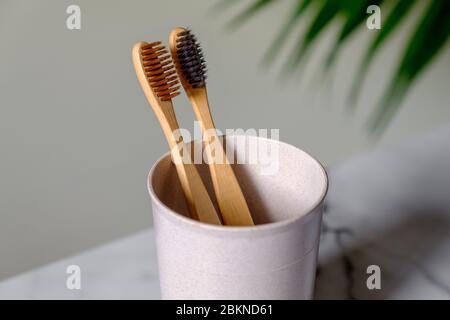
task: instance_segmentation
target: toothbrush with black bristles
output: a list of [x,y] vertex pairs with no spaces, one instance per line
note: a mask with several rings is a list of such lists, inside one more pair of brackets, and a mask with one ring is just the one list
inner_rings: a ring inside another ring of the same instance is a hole
[[190,30],[183,28],[176,28],[170,33],[169,44],[175,66],[183,87],[192,105],[203,134],[205,138],[205,148],[216,198],[219,206],[224,224],[236,226],[249,226],[254,225],[252,217],[243,193],[218,137],[210,111],[206,86],[206,64],[199,44],[195,37]]

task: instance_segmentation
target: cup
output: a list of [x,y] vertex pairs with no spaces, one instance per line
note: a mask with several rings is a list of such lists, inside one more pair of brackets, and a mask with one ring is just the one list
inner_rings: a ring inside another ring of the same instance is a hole
[[[279,141],[253,136],[227,136],[225,142],[227,154],[233,156],[233,167],[242,189],[255,222],[255,226],[241,227],[209,225],[190,218],[175,167],[168,153],[158,160],[148,175],[148,188],[152,203],[161,291],[162,299],[311,299],[313,294],[324,199],[327,191],[328,183],[326,172],[320,163],[307,153],[291,145]],[[214,199],[212,184],[209,177],[207,164],[203,163],[197,166],[210,194]],[[199,148],[199,143],[195,142],[190,145]]]

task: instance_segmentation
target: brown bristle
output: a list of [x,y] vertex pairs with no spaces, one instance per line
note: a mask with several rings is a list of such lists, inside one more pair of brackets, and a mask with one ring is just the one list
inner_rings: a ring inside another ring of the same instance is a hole
[[145,74],[152,89],[158,98],[163,101],[169,101],[180,93],[178,89],[180,88],[178,78],[175,74],[174,66],[166,48],[159,42],[153,42],[141,46],[141,58]]
[[206,66],[201,47],[197,40],[190,30],[185,30],[177,34],[176,54],[179,65],[186,80],[193,88],[198,88],[205,87],[206,83]]

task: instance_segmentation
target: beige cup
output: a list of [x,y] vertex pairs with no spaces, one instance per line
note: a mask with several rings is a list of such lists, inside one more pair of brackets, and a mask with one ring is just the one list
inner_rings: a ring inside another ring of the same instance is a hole
[[[187,210],[175,168],[168,153],[155,163],[149,174],[148,187],[152,202],[162,299],[312,299],[324,198],[327,191],[327,175],[320,163],[308,154],[293,146],[274,140],[250,136],[234,136],[226,138],[227,151],[231,150],[241,163],[233,166],[257,226],[247,227],[215,226],[202,223],[188,218]],[[206,163],[198,166],[201,174],[206,180],[208,191],[213,194]],[[273,153],[264,161],[259,161],[255,155]]]

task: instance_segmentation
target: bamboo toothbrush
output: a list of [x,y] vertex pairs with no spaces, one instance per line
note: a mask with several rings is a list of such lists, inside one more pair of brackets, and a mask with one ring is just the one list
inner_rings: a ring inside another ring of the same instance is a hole
[[171,32],[169,40],[171,53],[181,82],[192,105],[204,136],[207,135],[205,147],[214,188],[217,200],[222,216],[225,225],[247,226],[254,225],[253,220],[245,198],[218,137],[216,131],[210,111],[207,95],[206,85],[205,81],[206,77],[206,66],[201,49],[195,37],[189,30],[182,28],[176,28]]
[[175,72],[170,56],[164,46],[159,42],[145,43],[147,42],[139,42],[133,47],[132,54],[133,63],[137,77],[148,101],[152,107],[161,125],[171,150],[171,154],[176,166],[176,168],[187,202],[191,217],[200,221],[217,225],[221,224],[219,216],[211,200],[194,164],[190,162],[186,164],[182,158],[182,150],[179,146],[184,146],[182,137],[177,137],[175,134],[179,128],[172,104],[172,99],[179,94],[178,78]]

